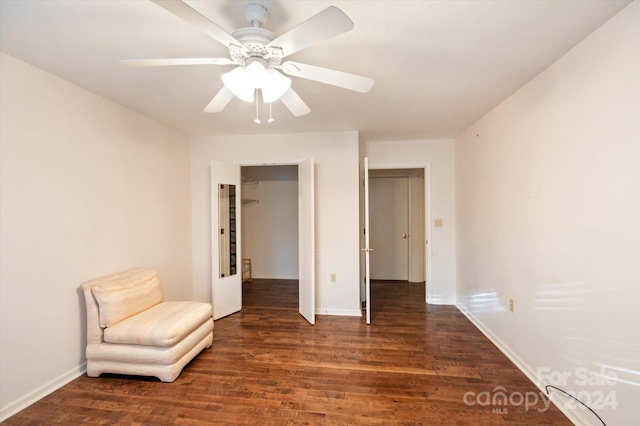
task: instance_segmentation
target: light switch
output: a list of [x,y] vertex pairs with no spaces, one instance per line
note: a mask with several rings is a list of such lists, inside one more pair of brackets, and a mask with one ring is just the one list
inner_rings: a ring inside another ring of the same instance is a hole
[[437,227],[443,227],[443,219],[435,219],[434,222],[434,226]]

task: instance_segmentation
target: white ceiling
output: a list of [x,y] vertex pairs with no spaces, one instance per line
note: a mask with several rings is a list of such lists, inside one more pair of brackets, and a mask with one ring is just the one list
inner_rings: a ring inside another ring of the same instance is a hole
[[0,0],[0,49],[6,53],[143,114],[193,135],[312,132],[358,130],[365,140],[445,138],[454,137],[569,50],[625,6],[630,0],[586,0],[334,1],[288,1],[268,0],[186,1],[229,33],[247,24],[242,10],[251,1],[267,6],[272,17],[263,27],[279,35],[330,5],[338,6],[355,22],[355,29],[292,55],[288,59],[371,77],[376,81],[370,93],[363,94],[293,77],[293,87],[311,109],[311,114],[294,118],[281,102],[274,103],[275,123],[253,124],[256,106],[234,99],[222,113],[203,113],[203,109],[222,86],[220,75],[232,68],[212,65],[148,68],[130,68],[119,65],[119,59],[178,57],[228,57],[228,52],[222,45],[148,0]]

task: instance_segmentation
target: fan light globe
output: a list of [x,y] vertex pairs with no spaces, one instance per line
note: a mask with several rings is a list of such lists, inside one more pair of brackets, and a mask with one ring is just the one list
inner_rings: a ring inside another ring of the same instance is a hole
[[254,96],[255,88],[249,85],[245,77],[245,68],[241,67],[237,67],[231,71],[222,75],[221,77],[224,84],[236,97],[246,102],[253,102]]
[[291,80],[274,69],[266,69],[263,64],[258,61],[254,61],[243,67],[238,67],[231,71],[222,75],[222,79],[225,86],[238,98],[246,102],[253,102],[255,89],[262,89],[263,103],[270,103],[279,99],[291,87]]
[[267,73],[267,78],[264,85],[261,88],[264,103],[271,103],[277,100],[284,95],[285,92],[288,91],[291,85],[291,79],[283,75],[279,72],[273,69],[269,69]]
[[268,75],[268,73],[264,66],[260,62],[254,61],[245,66],[244,71],[244,84],[253,88],[260,88],[264,86]]

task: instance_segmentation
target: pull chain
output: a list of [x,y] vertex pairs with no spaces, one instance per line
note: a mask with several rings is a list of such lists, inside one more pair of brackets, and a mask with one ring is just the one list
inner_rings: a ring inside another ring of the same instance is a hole
[[259,106],[258,101],[259,93],[257,87],[255,90],[256,109],[256,117],[254,121],[256,124],[260,124],[261,122],[259,118]]

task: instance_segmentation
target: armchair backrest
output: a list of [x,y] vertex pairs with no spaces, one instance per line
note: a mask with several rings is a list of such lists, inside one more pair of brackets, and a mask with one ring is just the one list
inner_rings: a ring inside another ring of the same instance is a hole
[[104,328],[111,326],[150,307],[162,302],[163,298],[158,275],[154,269],[138,268],[99,278],[82,284],[87,310],[87,343],[103,343],[103,332]]

